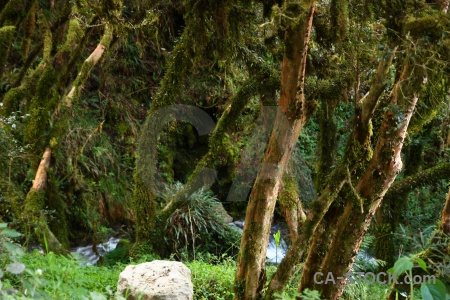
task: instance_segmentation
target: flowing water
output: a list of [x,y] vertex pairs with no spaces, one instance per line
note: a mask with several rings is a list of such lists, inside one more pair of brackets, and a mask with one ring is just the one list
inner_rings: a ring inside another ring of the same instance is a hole
[[75,248],[71,250],[71,254],[79,261],[81,265],[96,265],[100,259],[100,257],[104,256],[107,252],[114,250],[119,242],[120,238],[111,237],[107,242],[97,245],[97,254],[94,250],[93,245],[84,246]]
[[[288,247],[283,237],[283,232],[280,225],[276,224],[276,225],[271,226],[269,241],[266,256],[266,263],[279,264],[286,254]],[[242,232],[244,225],[244,221],[235,221],[229,224],[229,225],[237,227]],[[278,231],[279,229],[281,233],[281,236],[279,245],[277,245],[274,236]]]

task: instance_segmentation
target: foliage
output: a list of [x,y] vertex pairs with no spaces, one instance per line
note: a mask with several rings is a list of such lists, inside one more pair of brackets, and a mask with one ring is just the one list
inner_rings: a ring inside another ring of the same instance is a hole
[[[417,256],[403,256],[398,259],[395,263],[393,267],[386,272],[393,274],[396,279],[404,273],[409,277],[410,291],[410,299],[413,300],[414,298],[414,294],[413,269],[414,265],[418,265],[421,269],[428,273],[427,266],[424,260]],[[441,280],[436,279],[435,283],[425,282],[421,282],[420,287],[421,295],[424,300],[443,300],[447,299],[447,288]]]
[[301,293],[296,292],[293,294],[284,294],[286,293],[280,294],[275,293],[275,299],[286,300],[292,300],[299,299],[299,298],[303,300],[320,300],[320,294],[319,292],[314,290],[312,291],[308,289],[306,289]]
[[357,256],[352,268],[354,271],[361,272],[376,272],[379,266],[385,266],[386,262],[372,257],[369,252],[374,242],[375,238],[373,235],[367,234],[364,238],[361,244],[360,249]]
[[94,299],[106,299],[113,296],[115,292],[118,275],[123,265],[118,265],[113,268],[82,266],[75,260],[63,256],[59,256],[52,253],[44,255],[36,251],[32,253],[26,253],[21,246],[11,239],[21,236],[18,232],[12,229],[8,229],[5,223],[0,223],[0,261],[1,265],[0,274],[0,298],[5,299]]
[[[390,287],[381,285],[376,282],[373,284],[369,284],[362,280],[355,280],[353,283],[347,284],[344,293],[343,298],[347,300],[368,299],[385,299]],[[384,266],[386,262],[375,258],[370,255],[372,246],[375,239],[374,235],[367,234],[362,241],[357,257],[352,267],[352,271],[357,272],[370,272],[374,273],[377,272],[380,266]]]
[[233,288],[236,264],[234,260],[229,257],[218,258],[213,256],[209,256],[204,259],[197,260],[186,263],[190,269],[192,274],[192,282],[194,286],[194,299],[203,300],[232,300],[234,297]]
[[121,239],[114,250],[108,252],[104,255],[103,260],[103,264],[106,266],[113,266],[117,264],[117,263],[124,264],[128,264],[130,261],[130,253],[131,245],[130,241],[125,239]]
[[[188,260],[191,256],[195,260],[196,252],[203,251],[219,254],[230,251],[230,249],[232,254],[237,249],[240,237],[235,228],[225,223],[224,209],[216,197],[209,191],[201,189],[191,195],[188,204],[175,210],[168,219],[165,229],[167,233],[166,241],[170,244],[179,257],[183,250],[184,250]],[[180,184],[175,184],[174,189],[180,189]]]

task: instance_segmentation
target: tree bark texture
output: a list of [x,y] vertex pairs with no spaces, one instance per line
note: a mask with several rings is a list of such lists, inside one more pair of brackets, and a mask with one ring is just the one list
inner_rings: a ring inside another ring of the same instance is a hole
[[235,282],[235,299],[257,299],[261,297],[261,292],[265,279],[265,260],[270,228],[278,192],[286,164],[289,160],[302,128],[309,114],[307,104],[304,97],[304,83],[308,46],[315,6],[315,1],[310,1],[309,11],[304,13],[304,18],[297,24],[293,24],[287,28],[285,39],[285,51],[283,60],[280,97],[280,102],[274,125],[262,164],[250,195],[246,213],[245,224],[242,237]]

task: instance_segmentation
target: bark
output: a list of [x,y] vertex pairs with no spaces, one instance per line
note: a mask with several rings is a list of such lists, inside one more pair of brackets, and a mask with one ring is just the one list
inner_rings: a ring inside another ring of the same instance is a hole
[[298,195],[298,185],[295,178],[292,173],[293,162],[291,158],[291,160],[288,167],[283,177],[283,188],[280,192],[279,199],[279,204],[285,220],[288,226],[290,237],[291,242],[297,239],[298,233],[299,228],[306,217],[306,215],[303,210],[301,201]]
[[320,129],[319,132],[318,163],[316,169],[315,185],[317,190],[320,191],[326,183],[326,179],[330,174],[335,164],[336,156],[336,149],[338,145],[337,131],[337,127],[334,116],[335,109],[339,102],[339,98],[335,99],[324,99],[321,106],[319,118]]
[[[39,216],[37,227],[43,235],[41,241],[43,244],[48,245],[48,250],[58,253],[68,253],[64,247],[58,240],[48,227],[46,217],[41,211],[44,207],[45,201],[41,200],[47,181],[47,171],[50,166],[52,149],[50,144],[45,150],[41,161],[37,170],[33,184],[25,200],[25,209],[23,215],[25,217],[32,215]],[[88,58],[86,59],[81,68],[81,70],[74,82],[71,90],[64,99],[65,104],[73,102],[74,96],[78,94],[82,86],[88,78],[93,67],[97,64],[111,40],[112,36],[112,30],[107,27],[105,33],[101,42]],[[59,110],[53,114],[53,116],[57,115]]]
[[25,203],[24,210],[22,214],[22,217],[34,226],[35,232],[41,242],[45,247],[46,251],[52,251],[58,254],[68,254],[68,252],[51,231],[47,224],[46,218],[42,211],[45,201],[44,190],[47,184],[47,169],[49,168],[51,159],[51,149],[47,148],[44,153],[36,173],[36,175],[31,188],[26,198]]
[[315,272],[319,271],[323,260],[331,243],[335,230],[335,225],[337,224],[338,218],[342,212],[342,206],[333,201],[333,203],[326,213],[317,229],[315,230],[311,245],[308,251],[308,254],[304,263],[299,288],[302,291],[306,289],[315,290],[314,276]]
[[443,234],[445,234],[449,235],[450,233],[450,188],[449,190],[442,214],[440,226],[440,230],[441,230]]
[[438,7],[444,14],[447,13],[449,7],[450,1],[448,0],[437,0],[435,1]]
[[369,93],[358,103],[356,112],[355,123],[352,134],[347,144],[345,157],[341,161],[340,165],[332,171],[323,189],[319,198],[315,201],[302,226],[301,233],[297,239],[291,246],[288,251],[271,280],[264,299],[271,299],[276,292],[280,293],[297,269],[299,263],[303,258],[311,242],[312,237],[319,224],[345,183],[349,181],[348,174],[352,171],[360,164],[365,162],[371,154],[370,142],[371,130],[371,118],[376,105],[388,82],[386,78],[394,55],[393,51],[385,54],[379,63],[376,74],[373,78]]
[[308,117],[308,107],[304,95],[304,85],[306,62],[309,40],[315,6],[315,2],[311,0],[309,12],[304,13],[306,17],[297,24],[292,24],[286,28],[285,45],[285,51],[283,60],[280,97],[280,102],[272,133],[270,137],[265,156],[250,195],[246,213],[245,224],[242,237],[235,282],[235,299],[257,299],[261,297],[261,292],[265,279],[265,260],[270,228],[274,209],[282,177],[287,163],[290,158],[302,128]]
[[382,199],[402,168],[401,151],[408,126],[418,100],[417,94],[420,90],[421,78],[421,67],[414,67],[414,63],[409,56],[403,68],[402,75],[394,87],[390,106],[384,115],[383,121],[374,154],[364,175],[358,182],[352,193],[348,194],[345,209],[337,224],[336,234],[322,265],[323,274],[332,273],[336,279],[336,283],[321,286],[323,297],[327,299],[340,299],[345,285],[345,274],[350,270],[364,236],[375,212],[380,204]]

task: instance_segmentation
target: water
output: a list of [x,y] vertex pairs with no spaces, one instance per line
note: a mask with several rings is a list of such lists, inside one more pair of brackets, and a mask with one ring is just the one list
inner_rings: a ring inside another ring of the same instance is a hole
[[81,265],[85,265],[89,266],[96,265],[101,257],[105,255],[106,253],[115,249],[120,240],[119,238],[111,237],[107,242],[97,245],[97,250],[98,254],[95,253],[93,249],[93,245],[83,246],[85,247],[79,247],[72,249],[71,254],[79,261]]
[[[266,256],[266,263],[279,264],[286,254],[288,247],[283,237],[283,234],[281,233],[280,243],[277,248],[275,240],[276,239],[272,236],[280,230],[282,233],[280,225],[271,226],[270,234],[267,251]],[[228,224],[237,228],[242,232],[244,225],[244,221],[236,221]]]

